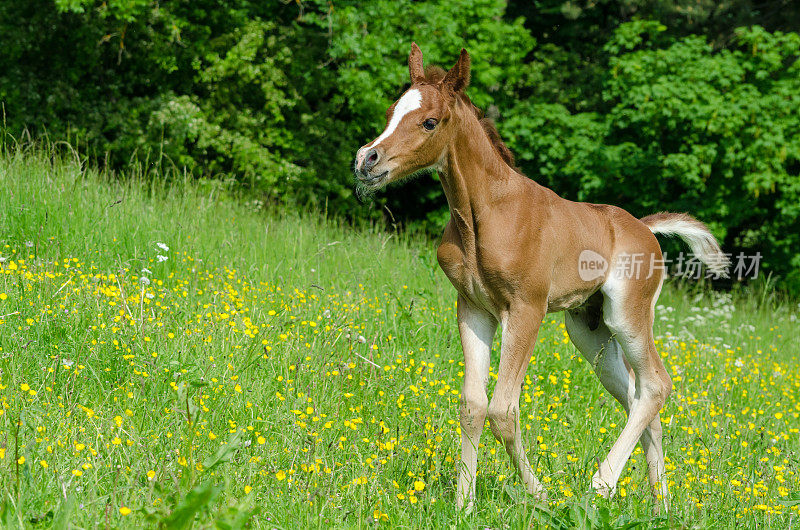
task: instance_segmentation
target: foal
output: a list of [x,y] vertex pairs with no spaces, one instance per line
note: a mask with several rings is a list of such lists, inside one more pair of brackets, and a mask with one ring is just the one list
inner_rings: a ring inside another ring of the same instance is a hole
[[[423,169],[438,170],[451,215],[437,252],[439,264],[458,292],[457,316],[466,367],[460,403],[462,446],[456,498],[457,506],[471,508],[474,502],[478,443],[488,414],[493,435],[502,442],[529,493],[545,500],[546,492],[532,470],[523,447],[519,418],[519,399],[522,385],[543,317],[550,312],[564,311],[568,336],[593,368],[604,387],[620,402],[629,414],[626,425],[592,479],[592,488],[609,498],[638,440],[645,452],[651,486],[666,508],[668,500],[659,412],[671,391],[672,383],[653,342],[654,307],[663,282],[663,258],[654,232],[680,236],[715,275],[725,275],[729,261],[705,225],[686,214],[660,213],[639,220],[618,207],[568,201],[520,174],[514,167],[512,156],[490,121],[483,118],[464,93],[470,78],[470,58],[464,49],[450,72],[435,68],[423,70],[422,52],[414,43],[409,58],[411,86],[387,111],[387,126],[381,135],[358,150],[354,166],[361,188],[371,192]],[[491,345],[498,323],[503,331],[497,383],[490,402],[486,393]]]

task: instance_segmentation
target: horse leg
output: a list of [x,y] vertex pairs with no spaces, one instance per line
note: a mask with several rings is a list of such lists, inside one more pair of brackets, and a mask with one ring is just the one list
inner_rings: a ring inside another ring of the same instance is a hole
[[490,361],[491,344],[498,324],[493,316],[483,311],[470,306],[464,298],[458,297],[458,322],[465,363],[464,378],[461,394],[459,416],[461,431],[461,461],[459,466],[456,501],[457,508],[472,509],[475,497],[475,484],[477,468],[477,452],[487,413],[488,400],[486,390]]
[[[607,498],[613,495],[617,482],[638,439],[642,439],[648,464],[650,481],[654,486],[658,485],[666,507],[666,489],[659,412],[671,391],[671,381],[655,346],[653,336],[653,304],[660,289],[660,282],[655,288],[647,289],[641,283],[612,281],[605,284],[603,288],[604,299],[602,313],[602,320],[616,344],[607,351],[614,353],[599,372],[602,381],[617,399],[628,404],[629,414],[625,427],[606,458],[600,465],[592,480],[592,484],[596,491]],[[628,373],[627,382],[624,373]]]
[[[619,342],[613,338],[611,332],[602,320],[602,295],[598,293],[578,310],[565,312],[565,325],[572,342],[593,368],[599,380],[606,389],[624,408],[629,416],[634,398],[635,378],[625,361]],[[666,508],[668,501],[668,490],[664,479],[665,467],[661,439],[662,428],[658,413],[639,439],[643,449],[648,467],[648,476],[654,497],[661,496],[662,503]]]
[[497,383],[488,410],[491,428],[495,437],[502,442],[528,492],[540,499],[547,499],[546,491],[534,474],[526,455],[522,440],[519,416],[519,401],[521,388],[537,337],[539,328],[544,311],[526,306],[510,309],[504,316],[502,323],[502,344]]

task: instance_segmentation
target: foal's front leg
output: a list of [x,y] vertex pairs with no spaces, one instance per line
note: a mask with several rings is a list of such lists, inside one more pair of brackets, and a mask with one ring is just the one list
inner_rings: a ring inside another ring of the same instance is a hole
[[545,311],[541,309],[526,306],[513,308],[503,318],[501,355],[497,382],[488,411],[492,431],[496,438],[504,444],[505,448],[525,485],[528,492],[543,500],[547,498],[546,490],[535,476],[527,458],[522,439],[520,424],[519,403],[521,388]]
[[464,357],[465,370],[459,412],[462,442],[461,459],[458,472],[458,482],[456,499],[457,507],[471,509],[474,503],[478,445],[485,423],[488,401],[486,391],[489,368],[491,344],[498,324],[492,315],[469,305],[465,299],[458,297],[458,322]]

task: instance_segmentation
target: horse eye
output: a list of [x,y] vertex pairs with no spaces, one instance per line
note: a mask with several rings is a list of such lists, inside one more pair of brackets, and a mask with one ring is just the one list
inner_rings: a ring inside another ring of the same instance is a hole
[[429,118],[423,122],[423,126],[426,130],[431,131],[435,128],[437,124],[437,120],[432,118]]

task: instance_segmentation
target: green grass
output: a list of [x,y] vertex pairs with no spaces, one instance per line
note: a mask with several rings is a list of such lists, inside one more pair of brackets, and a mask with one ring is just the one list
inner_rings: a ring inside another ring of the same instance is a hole
[[135,527],[160,522],[167,527],[250,527],[491,526],[621,525],[635,520],[646,526],[761,527],[787,528],[797,516],[800,490],[797,303],[780,303],[767,287],[728,295],[667,285],[659,303],[656,326],[659,347],[676,387],[662,414],[672,507],[666,516],[653,520],[643,457],[638,447],[620,482],[620,494],[609,502],[587,494],[592,474],[622,428],[624,416],[565,337],[562,315],[547,315],[523,390],[522,414],[529,457],[551,494],[549,507],[537,506],[522,490],[500,445],[486,428],[479,457],[478,504],[468,517],[454,510],[455,464],[459,456],[457,405],[463,368],[455,320],[454,291],[437,267],[433,242],[366,226],[354,229],[315,212],[277,211],[232,197],[216,182],[147,184],[132,174],[113,181],[67,157],[37,148],[0,153],[0,376],[0,526],[43,528]]

